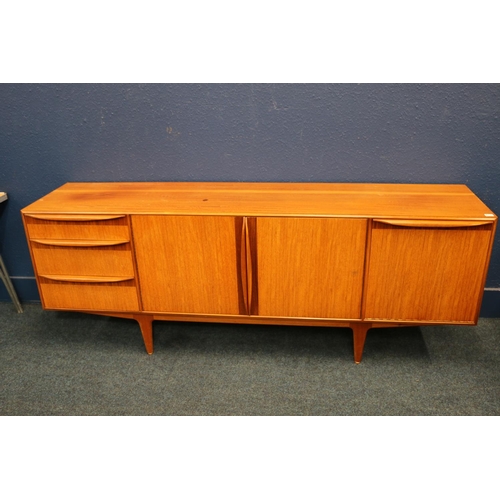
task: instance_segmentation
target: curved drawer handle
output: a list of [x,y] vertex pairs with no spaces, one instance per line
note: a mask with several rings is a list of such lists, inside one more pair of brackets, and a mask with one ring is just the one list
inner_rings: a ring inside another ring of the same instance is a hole
[[240,267],[242,279],[242,288],[244,305],[245,305],[246,314],[249,314],[249,305],[248,282],[248,278],[247,274],[248,270],[247,257],[247,235],[248,231],[247,224],[247,218],[243,216],[242,230],[241,228],[240,253]]
[[250,230],[248,226],[248,219],[249,218],[245,217],[245,236],[246,258],[247,256],[246,265],[247,284],[248,290],[248,302],[247,304],[248,314],[251,314],[253,300],[253,268],[251,248],[250,239]]
[[57,275],[50,275],[40,274],[39,277],[55,281],[75,282],[84,283],[112,283],[128,281],[135,278],[132,276],[120,277],[114,276],[110,277],[102,276],[79,276]]
[[60,214],[23,214],[27,217],[35,219],[50,221],[64,221],[89,222],[111,220],[118,219],[126,217],[125,215],[82,215]]
[[386,219],[373,219],[373,222],[394,226],[421,228],[462,228],[487,225],[494,222],[493,220],[483,221],[460,221],[438,220],[408,220]]
[[68,240],[46,239],[31,239],[31,241],[42,245],[58,246],[63,247],[84,247],[107,246],[114,246],[129,243],[131,240]]

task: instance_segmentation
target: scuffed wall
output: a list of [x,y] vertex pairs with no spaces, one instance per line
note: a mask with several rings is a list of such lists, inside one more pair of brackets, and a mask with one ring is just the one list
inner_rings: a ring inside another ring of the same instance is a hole
[[[19,210],[67,181],[228,181],[466,183],[495,213],[500,214],[500,180],[498,175],[500,155],[500,85],[454,84],[383,85],[329,84],[139,85],[113,84],[0,85],[0,191],[8,192],[9,200],[0,207],[0,237],[2,254],[22,300],[38,299]],[[500,233],[495,246],[487,287],[500,288]],[[0,284],[0,299],[8,298]]]

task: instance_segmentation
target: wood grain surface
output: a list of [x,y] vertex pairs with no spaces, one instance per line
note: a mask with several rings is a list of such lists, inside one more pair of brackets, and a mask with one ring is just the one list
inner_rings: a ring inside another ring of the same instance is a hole
[[152,323],[153,319],[299,325],[346,326],[353,330],[355,361],[360,362],[368,328],[406,324],[473,324],[477,321],[497,220],[496,215],[464,185],[275,183],[68,183],[22,210],[24,222],[43,306],[48,309],[85,311],[133,318],[139,322],[148,354],[153,352]]
[[72,281],[60,281],[39,277],[39,283],[43,300],[44,307],[49,309],[90,310],[102,311],[106,310],[113,311],[138,311],[138,306],[137,291],[133,280],[115,283],[80,283]]
[[[129,241],[130,237],[128,224],[126,216],[118,219],[106,220],[83,221],[75,220],[58,220],[34,218],[25,214],[25,224],[30,239],[63,239],[86,240],[122,240]],[[60,209],[65,211],[65,207],[61,206]]]
[[238,271],[239,264],[236,253],[236,238],[241,238],[240,234],[236,235],[234,217],[166,216],[132,216],[132,223],[143,306],[145,311],[157,311],[226,314],[239,314]]
[[371,247],[367,278],[364,319],[466,322],[476,322],[479,299],[483,292],[483,272],[487,263],[492,224],[468,228],[409,228],[392,226],[380,223],[374,223],[371,238]]
[[270,218],[257,218],[257,237],[259,308],[259,314],[268,316],[309,317],[320,318],[360,318],[360,313],[367,220],[361,219],[302,218]]
[[84,275],[93,276],[134,276],[134,268],[129,244],[106,246],[85,247],[55,246],[33,242],[32,251],[38,274]]
[[487,219],[491,211],[464,185],[404,184],[375,184],[283,183],[132,183],[68,183],[22,210],[31,214],[44,213],[87,213],[170,214],[187,215],[200,214],[252,216],[265,215],[326,216],[371,218],[375,217],[418,218],[425,219],[459,218]]

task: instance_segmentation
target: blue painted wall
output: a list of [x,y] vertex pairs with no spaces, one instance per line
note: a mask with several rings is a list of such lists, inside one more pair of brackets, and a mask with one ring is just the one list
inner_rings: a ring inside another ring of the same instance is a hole
[[[500,215],[500,85],[455,84],[381,85],[356,84],[132,85],[73,84],[57,85],[5,85],[0,85],[0,190],[8,192],[9,202],[0,205],[0,237],[2,254],[23,301],[38,299],[19,210],[67,181],[257,181],[465,183],[495,212]],[[486,287],[500,288],[500,233],[495,246]],[[8,300],[4,288],[0,284],[0,298]],[[499,301],[490,298],[499,310]]]

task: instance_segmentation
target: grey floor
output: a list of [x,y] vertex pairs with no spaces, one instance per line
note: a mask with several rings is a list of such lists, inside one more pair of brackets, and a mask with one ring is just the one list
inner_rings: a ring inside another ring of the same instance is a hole
[[352,355],[352,335],[349,329],[326,328],[154,322],[155,354],[147,356],[137,323],[129,320],[65,312],[42,311],[39,304],[24,304],[25,313],[18,314],[12,304],[4,302],[0,304],[0,415],[500,415],[500,319],[481,319],[476,327],[435,326],[372,330],[368,334],[362,364],[354,365]]

